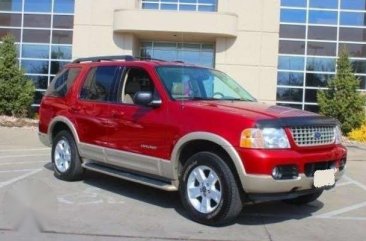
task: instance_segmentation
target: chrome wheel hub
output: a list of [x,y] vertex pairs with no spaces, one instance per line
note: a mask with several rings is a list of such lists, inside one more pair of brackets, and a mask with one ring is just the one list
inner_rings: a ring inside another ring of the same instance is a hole
[[192,206],[198,211],[205,214],[209,213],[215,210],[218,206],[222,199],[222,195],[221,184],[217,173],[207,166],[198,166],[192,170],[188,178],[187,187],[187,192],[188,198]]
[[67,140],[63,139],[61,139],[56,145],[54,153],[54,159],[57,170],[63,173],[67,171],[70,167],[71,161],[71,149],[69,144]]

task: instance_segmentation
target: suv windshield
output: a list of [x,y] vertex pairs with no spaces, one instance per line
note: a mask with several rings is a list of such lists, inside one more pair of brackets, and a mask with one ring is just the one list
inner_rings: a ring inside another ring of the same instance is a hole
[[176,100],[228,100],[251,101],[255,101],[255,99],[245,90],[231,78],[227,75],[221,72],[214,70],[205,68],[178,66],[161,66],[156,68],[159,75],[171,97]]

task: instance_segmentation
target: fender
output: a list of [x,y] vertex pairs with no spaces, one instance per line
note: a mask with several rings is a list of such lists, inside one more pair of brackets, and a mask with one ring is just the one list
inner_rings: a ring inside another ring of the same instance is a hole
[[47,133],[48,133],[48,137],[51,144],[52,142],[52,133],[54,128],[57,123],[62,122],[62,123],[67,125],[71,131],[77,145],[79,146],[80,142],[79,137],[73,123],[66,117],[64,116],[55,116],[57,117],[53,118],[49,125]]
[[180,154],[184,146],[191,141],[200,140],[204,140],[209,141],[221,146],[228,154],[231,158],[234,164],[242,185],[245,190],[245,182],[244,182],[246,174],[245,168],[239,155],[233,146],[225,139],[219,135],[208,132],[192,132],[180,138],[174,147],[171,156],[171,167],[174,169],[170,171],[173,175],[171,179],[179,181],[178,173],[179,159]]

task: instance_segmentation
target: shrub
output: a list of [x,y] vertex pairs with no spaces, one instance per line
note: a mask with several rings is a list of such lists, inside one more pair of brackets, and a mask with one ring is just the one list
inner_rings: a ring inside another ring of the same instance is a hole
[[16,48],[14,43],[15,39],[11,35],[7,35],[1,39],[2,43],[0,46],[0,114],[3,115],[22,117],[28,116],[27,115],[33,100],[35,88],[32,82],[26,78],[22,70],[20,70],[17,60],[17,53]]
[[348,134],[353,129],[361,126],[365,119],[365,111],[364,107],[366,99],[362,94],[356,90],[359,88],[359,81],[355,75],[354,75],[351,63],[348,57],[347,51],[343,49],[340,54],[337,64],[337,72],[335,77],[329,82],[327,90],[319,90],[317,97],[320,108],[320,113],[338,119],[341,123],[341,128],[344,134]]
[[366,123],[365,123],[359,128],[355,129],[350,132],[348,136],[350,140],[352,140],[362,142],[366,142]]

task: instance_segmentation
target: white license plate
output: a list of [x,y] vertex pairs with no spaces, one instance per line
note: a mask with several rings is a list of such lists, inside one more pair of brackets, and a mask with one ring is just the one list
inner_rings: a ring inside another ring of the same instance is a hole
[[333,186],[335,183],[335,169],[330,169],[326,170],[319,170],[314,173],[314,186],[317,188],[319,188],[327,186]]

